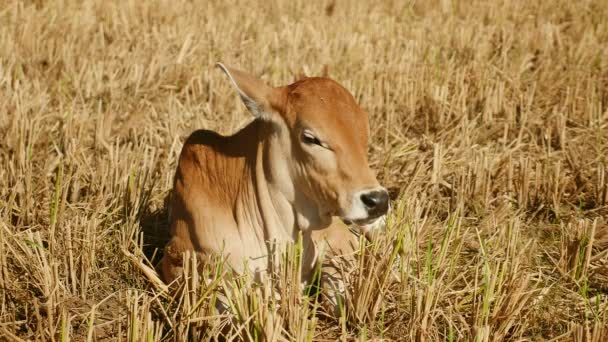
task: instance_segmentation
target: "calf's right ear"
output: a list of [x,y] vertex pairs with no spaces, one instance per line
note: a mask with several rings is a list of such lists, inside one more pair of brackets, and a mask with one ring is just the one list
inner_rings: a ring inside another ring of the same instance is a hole
[[266,120],[272,120],[272,118],[277,112],[280,116],[284,113],[286,100],[286,95],[284,89],[272,87],[268,85],[258,78],[243,71],[228,67],[221,63],[216,65],[226,74],[245,105],[254,117]]

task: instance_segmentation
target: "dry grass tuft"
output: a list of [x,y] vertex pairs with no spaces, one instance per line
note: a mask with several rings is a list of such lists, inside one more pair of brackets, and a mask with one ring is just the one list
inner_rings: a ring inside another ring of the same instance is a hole
[[[544,340],[605,341],[608,333],[608,23],[608,4],[604,1],[384,1],[268,1],[254,5],[241,1],[6,1],[0,5],[0,258],[0,340],[176,340],[197,339],[272,340]],[[275,84],[286,84],[302,74],[331,76],[349,88],[371,115],[371,162],[396,199],[386,234],[361,248],[356,264],[341,270],[349,274],[341,318],[329,318],[314,297],[307,297],[297,285],[297,246],[272,277],[258,285],[248,275],[232,276],[217,258],[210,260],[186,259],[187,276],[177,292],[169,292],[153,273],[167,235],[166,201],[183,138],[197,127],[232,132],[250,119],[214,63],[219,61],[242,67]],[[220,299],[232,309],[225,312],[216,304]]]

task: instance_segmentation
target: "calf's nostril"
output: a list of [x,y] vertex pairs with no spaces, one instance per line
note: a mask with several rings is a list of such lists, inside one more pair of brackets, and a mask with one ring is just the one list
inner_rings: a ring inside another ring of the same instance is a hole
[[383,190],[379,191],[376,190],[365,193],[361,195],[361,200],[367,208],[370,216],[377,216],[382,215],[386,213],[388,209],[388,205],[389,197],[387,192]]
[[379,199],[376,195],[377,192],[371,192],[361,195],[361,199],[364,204],[369,208],[374,208],[378,203]]

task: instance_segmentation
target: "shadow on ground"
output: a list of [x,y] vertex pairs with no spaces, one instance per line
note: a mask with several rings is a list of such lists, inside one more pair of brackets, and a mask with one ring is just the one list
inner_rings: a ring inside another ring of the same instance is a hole
[[146,257],[152,264],[156,266],[163,256],[163,248],[169,240],[169,216],[168,216],[171,192],[169,192],[164,198],[162,207],[156,209],[152,209],[148,205],[140,218],[140,224],[143,234],[144,243],[143,252]]

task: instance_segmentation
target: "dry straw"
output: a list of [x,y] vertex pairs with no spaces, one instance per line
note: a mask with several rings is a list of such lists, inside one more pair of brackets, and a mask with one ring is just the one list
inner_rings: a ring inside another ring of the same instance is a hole
[[[7,1],[0,2],[0,340],[80,341],[121,340],[137,341],[218,339],[271,341],[350,340],[484,341],[523,340],[605,341],[608,337],[608,172],[608,3],[604,1],[302,1],[273,0],[265,2],[160,0],[148,1]],[[228,134],[251,120],[221,74],[212,67],[218,61],[241,67],[274,84],[287,84],[301,74],[328,75],[347,86],[371,115],[370,159],[382,182],[392,191],[394,211],[382,236],[362,246],[354,262],[339,264],[348,279],[339,317],[328,315],[321,301],[300,291],[297,247],[286,254],[281,265],[264,281],[256,284],[249,275],[232,275],[219,258],[186,257],[185,278],[171,292],[153,272],[167,237],[166,201],[183,138],[196,128],[212,128]]]

